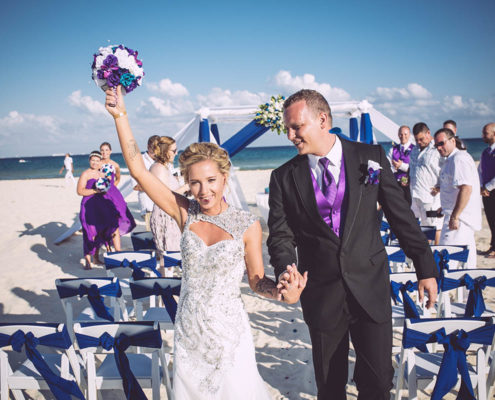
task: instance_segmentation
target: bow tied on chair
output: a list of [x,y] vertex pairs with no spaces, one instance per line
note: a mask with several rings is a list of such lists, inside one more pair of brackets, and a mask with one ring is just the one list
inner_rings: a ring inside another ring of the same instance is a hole
[[126,257],[122,260],[115,259],[110,257],[105,257],[105,266],[107,269],[120,268],[118,267],[131,268],[133,271],[132,276],[134,280],[144,279],[145,274],[141,269],[145,267],[150,269],[154,272],[157,277],[161,277],[160,272],[156,268],[156,258],[154,257],[140,261],[133,260],[129,261]]
[[449,262],[451,257],[450,256],[449,252],[445,249],[444,249],[440,251],[436,250],[433,253],[434,259],[436,263],[438,270],[440,273],[440,275],[443,275],[443,271],[445,270],[449,271]]
[[105,332],[98,338],[76,333],[79,345],[81,348],[101,346],[107,351],[113,348],[116,365],[122,380],[124,390],[127,400],[148,400],[132,371],[130,367],[129,360],[125,352],[130,346],[142,346],[156,348],[160,348],[162,345],[161,335],[159,330],[154,330],[130,336],[123,333],[116,337],[111,336],[109,333]]
[[175,290],[169,285],[164,288],[157,283],[155,283],[153,287],[153,291],[155,295],[160,295],[162,299],[166,309],[173,323],[175,323],[175,320],[177,308],[177,304],[172,295],[180,295],[180,288],[175,288]]
[[114,317],[110,313],[109,308],[105,306],[103,298],[100,293],[101,289],[97,285],[93,284],[89,287],[81,284],[78,289],[78,293],[80,297],[87,296],[90,303],[97,316],[106,320],[110,321],[114,321]]
[[399,294],[400,293],[402,294],[405,316],[407,318],[419,318],[419,314],[415,303],[409,295],[408,292],[412,292],[417,289],[417,282],[413,283],[410,280],[405,283],[399,283],[391,280],[391,294],[395,304],[402,303]]
[[132,268],[133,272],[132,273],[132,278],[136,280],[137,280],[141,279],[145,277],[145,274],[134,260],[133,261],[129,261],[129,260],[125,258],[121,261],[120,266],[123,267],[128,268]]
[[66,328],[62,332],[58,332],[38,338],[34,336],[32,332],[25,333],[21,330],[18,330],[11,335],[0,334],[0,347],[11,345],[14,351],[21,352],[23,347],[25,348],[26,356],[33,364],[35,368],[45,380],[50,390],[57,400],[71,400],[71,395],[79,399],[84,400],[84,396],[75,382],[60,377],[53,373],[53,372],[36,348],[39,344],[43,345],[66,349],[70,347],[71,343]]
[[457,399],[462,400],[476,400],[469,373],[466,357],[466,351],[469,347],[471,343],[475,343],[488,345],[492,343],[493,336],[495,332],[495,325],[488,325],[466,332],[462,329],[447,335],[444,327],[431,334],[428,334],[410,329],[405,329],[403,337],[403,346],[406,348],[416,347],[422,351],[427,352],[426,344],[437,342],[443,345],[445,351],[438,374],[436,383],[431,396],[431,400],[440,400],[456,385],[459,372],[461,379],[461,384]]
[[486,276],[480,276],[474,279],[467,274],[465,274],[462,280],[464,284],[469,291],[468,299],[466,304],[465,315],[467,317],[471,316],[480,317],[484,313],[486,309],[485,304],[483,297],[483,290],[488,286],[495,287],[495,278],[487,279]]

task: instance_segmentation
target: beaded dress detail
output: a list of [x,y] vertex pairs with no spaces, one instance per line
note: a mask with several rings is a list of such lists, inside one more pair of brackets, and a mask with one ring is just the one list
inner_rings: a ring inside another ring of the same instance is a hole
[[[201,213],[198,201],[192,200],[189,207],[188,216],[181,240],[182,264],[182,284],[175,326],[174,393],[177,399],[223,399],[231,398],[254,399],[269,399],[266,389],[257,369],[251,332],[247,315],[241,297],[240,284],[246,268],[244,257],[244,246],[243,235],[246,230],[257,219],[250,213],[230,206],[218,216],[209,216]],[[216,225],[233,237],[207,246],[201,238],[189,229],[190,225],[200,220]]]

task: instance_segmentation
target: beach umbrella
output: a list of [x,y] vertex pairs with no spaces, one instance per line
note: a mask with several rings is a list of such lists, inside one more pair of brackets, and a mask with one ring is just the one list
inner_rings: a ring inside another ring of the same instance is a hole
[[198,142],[208,142],[210,141],[210,137],[209,124],[208,119],[205,118],[200,121],[199,130],[199,135]]
[[351,140],[353,141],[357,141],[358,139],[359,133],[358,122],[356,117],[352,117],[349,121],[349,135]]
[[266,132],[269,128],[259,124],[253,120],[234,135],[222,144],[223,148],[228,151],[230,157],[232,157],[246,147],[256,139]]
[[373,131],[370,117],[369,113],[362,113],[361,116],[360,137],[360,141],[364,143],[372,144],[373,142]]

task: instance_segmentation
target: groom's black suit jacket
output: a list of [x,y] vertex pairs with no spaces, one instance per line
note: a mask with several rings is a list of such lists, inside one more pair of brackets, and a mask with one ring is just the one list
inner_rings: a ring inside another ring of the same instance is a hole
[[[341,138],[346,184],[344,203],[344,213],[341,225],[341,237],[336,236],[319,214],[307,155],[296,156],[271,173],[269,202],[270,210],[268,222],[269,231],[268,246],[271,262],[277,277],[285,270],[286,266],[295,262],[300,272],[309,271],[308,282],[301,296],[301,302],[305,321],[310,327],[321,330],[332,330],[341,318],[347,290],[351,293],[372,319],[378,323],[389,321],[391,317],[389,268],[386,252],[380,234],[380,228],[377,216],[377,201],[382,205],[386,217],[406,254],[412,259],[419,279],[438,276],[437,269],[430,248],[393,175],[388,161],[381,146],[356,143]],[[379,184],[364,184],[369,159],[381,164]]]

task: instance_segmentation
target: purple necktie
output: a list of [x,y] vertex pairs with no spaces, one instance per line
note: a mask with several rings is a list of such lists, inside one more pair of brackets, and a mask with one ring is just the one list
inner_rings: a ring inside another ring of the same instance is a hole
[[321,190],[323,194],[327,199],[332,206],[333,206],[337,193],[337,186],[335,180],[332,175],[329,169],[328,170],[329,158],[323,157],[318,160],[321,165],[323,170],[322,177],[322,185]]

